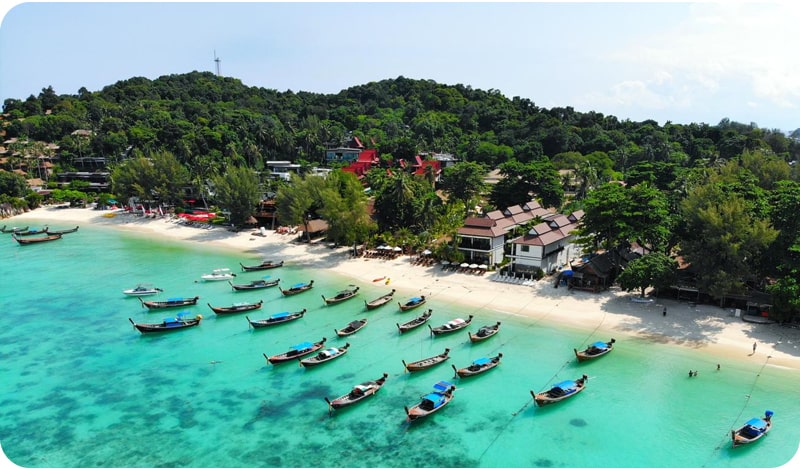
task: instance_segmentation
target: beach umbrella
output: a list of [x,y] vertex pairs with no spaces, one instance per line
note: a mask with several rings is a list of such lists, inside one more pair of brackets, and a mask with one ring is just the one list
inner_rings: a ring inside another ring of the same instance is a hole
[[488,268],[489,267],[485,264],[481,264],[477,267],[480,269],[484,269],[484,270]]
[[432,251],[431,251],[427,249],[423,251],[422,254],[423,255],[427,256],[428,255],[432,254]]
[[444,260],[440,263],[443,265],[450,265],[450,261]]
[[402,250],[402,248],[398,246],[395,246],[395,247],[391,249],[396,252],[401,252]]
[[469,264],[467,263],[464,263],[460,264],[460,267],[463,268],[468,268],[469,266]]
[[474,263],[469,265],[469,268],[473,269],[477,269],[478,268],[478,264],[474,264]]

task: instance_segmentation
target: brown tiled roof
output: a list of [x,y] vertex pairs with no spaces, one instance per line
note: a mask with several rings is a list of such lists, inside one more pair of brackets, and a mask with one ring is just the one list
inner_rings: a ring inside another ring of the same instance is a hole
[[497,227],[469,227],[465,226],[457,230],[457,234],[461,235],[470,236],[493,238],[501,236],[505,234],[507,230]]
[[499,210],[495,210],[486,214],[486,217],[496,220],[497,219],[504,218],[504,214]]
[[464,225],[470,227],[491,227],[496,225],[496,221],[487,217],[470,217],[465,221]]
[[564,226],[568,225],[572,222],[565,215],[561,215],[559,214],[549,220],[549,224],[555,228],[560,228]]
[[516,224],[520,224],[520,225],[534,218],[536,218],[529,212],[521,212],[510,217],[507,219],[511,219]]
[[532,231],[539,235],[540,235],[547,232],[552,231],[552,230],[551,226],[547,223],[545,221],[534,226],[531,230]]
[[514,206],[509,207],[505,210],[506,216],[518,214],[523,212],[523,208],[518,205],[514,205]]
[[584,210],[578,210],[573,212],[567,217],[571,219],[570,220],[574,221],[578,221],[583,218],[584,214]]
[[542,208],[538,201],[534,200],[530,200],[532,201],[527,202],[523,207],[524,210],[528,211],[540,208]]

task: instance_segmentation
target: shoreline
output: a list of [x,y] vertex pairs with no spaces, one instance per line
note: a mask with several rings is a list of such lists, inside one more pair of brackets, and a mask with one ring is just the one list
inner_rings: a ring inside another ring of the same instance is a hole
[[[1,221],[8,226],[23,226],[33,221],[48,221],[57,229],[71,228],[75,225],[87,224],[143,234],[153,234],[178,241],[199,242],[228,251],[289,262],[306,267],[327,269],[352,280],[396,289],[406,295],[423,294],[438,301],[463,306],[467,312],[484,309],[554,326],[562,326],[577,330],[593,331],[593,340],[606,340],[614,334],[700,350],[718,358],[743,362],[756,360],[769,366],[800,370],[800,330],[783,327],[777,324],[758,324],[745,322],[724,308],[660,298],[642,302],[633,301],[639,295],[621,291],[615,287],[597,294],[554,287],[549,276],[529,286],[517,285],[493,281],[494,274],[475,275],[442,270],[440,265],[424,266],[412,265],[410,256],[403,255],[391,260],[360,257],[351,259],[348,247],[330,248],[323,243],[310,244],[293,242],[297,235],[282,235],[270,230],[265,236],[256,235],[257,229],[233,233],[221,227],[203,228],[177,224],[175,218],[149,218],[123,213],[80,208],[58,209],[54,207],[44,207]],[[384,276],[390,281],[372,282]],[[668,312],[666,316],[661,315],[665,306]],[[753,353],[754,341],[758,349]]]

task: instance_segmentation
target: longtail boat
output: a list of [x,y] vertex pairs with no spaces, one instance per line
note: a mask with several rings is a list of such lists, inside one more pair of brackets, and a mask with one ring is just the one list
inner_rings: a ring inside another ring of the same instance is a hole
[[326,298],[323,294],[322,297],[324,301],[328,305],[332,304],[336,304],[354,298],[357,294],[359,290],[358,285],[353,288],[347,289],[339,291],[335,296]]
[[422,396],[420,402],[410,408],[404,407],[409,421],[413,421],[427,416],[439,410],[449,403],[452,399],[456,388],[453,384],[446,381],[440,381],[434,385],[434,392]]
[[580,362],[598,358],[610,352],[613,348],[613,344],[615,343],[615,339],[613,338],[608,342],[597,341],[591,344],[585,349],[581,351],[573,349],[578,361]]
[[261,328],[289,322],[303,317],[307,309],[295,312],[284,312],[273,314],[269,318],[262,320],[252,320],[248,317],[246,317],[251,327],[256,328]]
[[202,315],[197,315],[193,318],[188,318],[185,316],[189,313],[182,313],[172,318],[166,318],[160,323],[135,323],[131,317],[129,320],[137,330],[143,333],[164,332],[178,330],[199,325],[201,320],[203,319]]
[[185,306],[196,305],[199,298],[199,296],[196,296],[192,298],[187,298],[179,297],[169,298],[163,301],[145,301],[139,298],[141,302],[143,307],[147,307],[149,309],[158,309],[178,307]]
[[372,310],[389,303],[392,299],[396,289],[392,289],[389,293],[370,301],[365,301],[365,305],[368,310]]
[[263,303],[263,300],[261,300],[256,303],[236,303],[230,306],[222,307],[216,307],[211,305],[207,303],[214,313],[219,315],[232,314],[250,311],[260,309]]
[[403,359],[402,361],[406,370],[412,372],[424,370],[428,369],[449,359],[449,353],[450,349],[446,348],[444,352],[438,355],[433,356],[416,361],[407,363]]
[[574,396],[585,389],[585,384],[589,377],[585,373],[582,377],[576,380],[566,380],[556,384],[548,390],[540,393],[536,393],[530,390],[535,402],[539,407],[561,401]]
[[473,361],[469,366],[459,369],[454,366],[456,365],[451,365],[456,373],[456,375],[462,378],[476,375],[487,371],[499,365],[501,359],[503,355],[502,353],[498,353],[495,357],[482,357]]
[[411,320],[401,324],[396,322],[396,324],[401,334],[410,330],[418,327],[427,322],[430,318],[432,314],[432,309],[428,309],[425,313]]
[[304,342],[294,345],[286,352],[271,356],[263,354],[269,363],[274,365],[288,361],[297,359],[315,352],[321,349],[324,345],[327,339],[323,337],[320,341],[314,343],[310,342]]
[[312,280],[307,283],[298,283],[286,290],[282,289],[279,285],[280,290],[283,295],[288,296],[298,294],[310,290],[313,286],[314,280]]
[[476,333],[469,333],[469,338],[471,342],[479,342],[487,339],[495,335],[499,330],[501,324],[499,320],[495,325],[489,325],[481,327]]
[[326,396],[324,400],[328,403],[330,411],[352,405],[365,399],[373,395],[379,391],[384,384],[389,374],[384,372],[382,377],[374,380],[363,382],[354,386],[350,392],[330,401]]
[[269,260],[263,260],[260,264],[256,265],[252,265],[248,266],[244,265],[240,262],[240,265],[243,271],[256,271],[272,269],[282,267],[285,261],[276,262]]

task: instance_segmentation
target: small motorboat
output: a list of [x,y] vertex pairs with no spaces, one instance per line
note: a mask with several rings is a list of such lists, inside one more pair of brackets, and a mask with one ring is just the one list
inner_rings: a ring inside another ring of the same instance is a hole
[[289,322],[303,317],[307,309],[295,312],[282,312],[271,315],[269,318],[262,320],[252,320],[248,317],[246,317],[251,327],[256,328],[261,328]]
[[241,263],[240,264],[242,271],[256,271],[272,269],[282,267],[285,261],[276,262],[269,260],[263,260],[260,264],[256,265],[246,266]]
[[449,403],[452,399],[456,388],[453,384],[446,381],[440,381],[434,385],[434,392],[425,395],[421,397],[421,401],[417,404],[410,408],[404,407],[409,421],[413,421],[427,416],[439,410]]
[[483,341],[495,335],[499,330],[501,324],[499,320],[495,325],[489,325],[481,327],[476,333],[469,333],[469,338],[471,342],[478,342]]
[[370,301],[365,301],[365,305],[367,310],[372,310],[389,303],[392,299],[396,289],[392,289],[389,293]]
[[540,393],[536,393],[530,390],[535,402],[539,407],[561,401],[576,395],[584,389],[588,376],[584,374],[582,377],[576,380],[566,380],[556,384],[548,390]]
[[35,235],[46,234],[49,232],[49,228],[46,226],[41,229],[30,229],[14,231],[11,233],[17,236],[31,236]]
[[285,290],[279,287],[280,290],[283,295],[288,296],[298,294],[310,290],[313,286],[314,281],[312,280],[307,283],[298,283],[289,288],[290,289]]
[[426,358],[414,362],[406,363],[403,359],[402,361],[406,370],[412,372],[424,370],[428,369],[449,359],[449,353],[450,349],[446,348],[444,352],[438,355]]
[[432,327],[428,325],[431,331],[431,335],[435,336],[445,334],[451,333],[465,328],[472,322],[473,315],[469,315],[467,319],[457,318],[450,321],[437,327]]
[[359,330],[366,326],[367,322],[368,322],[367,318],[362,318],[364,319],[356,320],[351,322],[345,327],[341,329],[335,329],[335,333],[339,336],[342,337],[351,335],[355,333]]
[[492,369],[498,365],[503,355],[502,353],[498,353],[495,357],[482,357],[473,361],[469,366],[460,369],[456,369],[455,365],[451,365],[458,377],[464,378],[476,375]]
[[214,313],[219,315],[232,314],[256,310],[261,308],[263,303],[263,299],[255,303],[236,303],[230,306],[222,307],[216,307],[211,305],[207,303]]
[[410,330],[418,327],[427,322],[430,318],[432,314],[432,309],[430,309],[424,313],[420,316],[401,324],[396,322],[396,324],[401,334]]
[[401,311],[407,311],[419,307],[426,303],[426,298],[423,294],[422,296],[410,298],[407,302],[402,304],[398,303],[399,307]]
[[139,298],[141,302],[143,307],[147,307],[149,309],[157,309],[170,308],[195,305],[200,297],[196,296],[192,298],[187,298],[179,297],[169,298],[163,301],[145,301]]
[[598,358],[610,352],[613,348],[613,344],[615,343],[615,339],[613,338],[608,342],[597,341],[591,344],[585,349],[581,351],[573,349],[578,361],[580,362]]
[[354,386],[350,392],[330,401],[326,396],[324,400],[328,403],[330,411],[352,405],[365,399],[373,395],[379,391],[384,384],[389,374],[384,372],[382,377],[378,379],[364,382]]
[[129,320],[134,327],[136,329],[142,333],[164,332],[178,330],[199,325],[203,317],[199,314],[192,318],[187,317],[188,313],[181,313],[175,316],[177,317],[166,318],[160,323],[135,323],[131,317]]
[[327,339],[323,337],[322,340],[314,343],[310,342],[304,342],[294,345],[286,352],[272,356],[263,355],[267,359],[268,363],[275,365],[299,358],[315,352],[321,349],[324,345]]
[[229,280],[237,276],[236,274],[231,272],[229,268],[218,268],[220,269],[215,269],[209,274],[205,274],[201,275],[201,279],[205,281],[218,281]]
[[340,303],[356,296],[360,287],[356,286],[353,288],[347,289],[339,291],[335,296],[326,298],[323,294],[322,298],[327,305]]
[[760,439],[768,433],[772,425],[771,418],[774,413],[767,409],[763,418],[752,418],[739,428],[731,431],[731,434],[733,447],[737,447],[742,445],[751,443]]
[[234,284],[228,281],[234,291],[243,291],[260,289],[272,287],[279,285],[280,279],[269,281],[262,279],[257,279],[259,280],[254,280],[247,284]]
[[154,295],[164,291],[163,290],[148,283],[137,284],[133,289],[122,290],[124,294],[130,296],[145,296]]
[[341,347],[332,347],[322,350],[314,356],[300,360],[301,365],[305,367],[310,367],[325,363],[342,356],[347,353],[347,352],[351,344],[347,343]]

